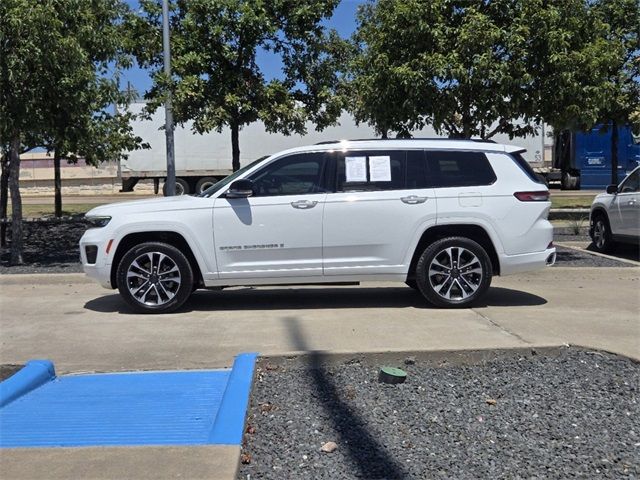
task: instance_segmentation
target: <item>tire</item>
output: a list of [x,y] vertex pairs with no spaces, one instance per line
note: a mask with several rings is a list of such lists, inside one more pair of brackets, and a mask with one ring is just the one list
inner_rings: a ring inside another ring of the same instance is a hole
[[593,233],[592,238],[594,249],[601,253],[607,253],[612,251],[615,245],[613,240],[609,223],[607,218],[604,214],[600,213],[595,216],[593,223]]
[[417,291],[419,291],[418,284],[417,286],[417,281],[414,279],[409,279],[405,281],[405,284],[409,287]]
[[[167,313],[175,310],[182,306],[192,293],[194,284],[193,271],[189,262],[185,255],[173,245],[157,242],[147,242],[132,247],[123,257],[118,266],[116,276],[117,286],[122,297],[134,311],[142,313]],[[160,274],[153,267],[160,268]]]
[[566,172],[562,172],[561,185],[563,190],[575,190],[579,189],[580,183],[580,176],[574,175],[568,171],[564,171]]
[[214,184],[218,181],[216,178],[212,177],[204,177],[200,179],[199,179],[196,185],[195,193],[200,194],[205,190]]
[[[180,178],[176,178],[175,193],[176,196],[183,195],[187,195],[191,192],[189,184],[185,179]],[[167,196],[167,192],[166,179],[163,185],[163,195]]]
[[490,285],[492,276],[492,267],[490,259],[484,248],[474,241],[465,237],[448,237],[437,241],[427,247],[420,256],[416,268],[416,279],[419,291],[432,304],[439,307],[457,308],[469,306],[484,296]]

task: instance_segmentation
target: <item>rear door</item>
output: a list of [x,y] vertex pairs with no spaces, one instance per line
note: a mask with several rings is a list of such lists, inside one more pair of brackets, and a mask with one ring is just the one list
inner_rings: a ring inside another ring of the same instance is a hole
[[335,193],[328,193],[326,200],[323,227],[323,270],[325,276],[377,274],[406,274],[411,256],[410,248],[417,241],[416,236],[436,221],[436,206],[433,189],[426,187],[426,166],[423,150],[363,151],[354,150],[333,153],[335,172]]

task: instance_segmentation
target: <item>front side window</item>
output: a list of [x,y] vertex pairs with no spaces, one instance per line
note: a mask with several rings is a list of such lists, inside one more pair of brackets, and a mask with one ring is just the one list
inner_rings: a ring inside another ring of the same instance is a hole
[[254,182],[254,196],[294,195],[320,193],[325,191],[322,187],[322,179],[325,162],[325,155],[321,153],[306,153],[289,156],[275,161],[247,177]]
[[454,187],[477,186],[492,185],[496,180],[496,176],[485,154],[481,152],[455,151],[427,151],[427,156],[429,175],[431,186],[438,188],[441,187]]
[[623,193],[635,193],[640,191],[640,170],[637,170],[631,174],[621,185],[620,192]]

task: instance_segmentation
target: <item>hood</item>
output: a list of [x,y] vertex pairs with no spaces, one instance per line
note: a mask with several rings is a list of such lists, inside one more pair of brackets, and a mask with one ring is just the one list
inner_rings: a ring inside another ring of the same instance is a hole
[[213,200],[209,198],[194,197],[186,195],[180,196],[166,197],[129,201],[113,203],[96,207],[86,213],[86,216],[110,216],[121,213],[140,213],[170,211],[175,211],[198,208],[207,208],[213,206]]

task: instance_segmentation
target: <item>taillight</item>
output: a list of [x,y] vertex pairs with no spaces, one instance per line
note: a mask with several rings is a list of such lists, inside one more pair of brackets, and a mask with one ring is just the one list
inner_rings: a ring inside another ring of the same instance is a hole
[[525,192],[517,192],[513,195],[519,200],[525,202],[530,202],[543,201],[545,202],[549,200],[550,195],[549,191],[529,191]]

